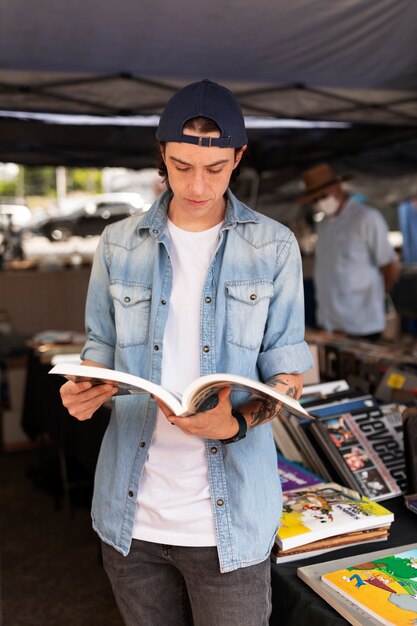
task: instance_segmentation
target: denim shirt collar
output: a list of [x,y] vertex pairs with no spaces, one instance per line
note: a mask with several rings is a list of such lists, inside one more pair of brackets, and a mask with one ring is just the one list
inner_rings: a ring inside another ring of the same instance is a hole
[[[147,229],[152,237],[158,238],[165,229],[167,221],[167,215],[169,204],[173,196],[171,190],[165,190],[153,204],[138,226],[138,231]],[[236,227],[237,223],[258,223],[259,221],[257,214],[237,199],[228,188],[226,195],[227,202],[224,221],[222,226],[221,231]]]

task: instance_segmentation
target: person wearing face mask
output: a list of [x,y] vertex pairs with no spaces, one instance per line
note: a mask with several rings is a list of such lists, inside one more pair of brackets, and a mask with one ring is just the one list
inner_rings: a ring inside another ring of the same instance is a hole
[[347,194],[342,185],[349,177],[337,175],[327,163],[320,163],[303,172],[305,193],[296,201],[300,204],[313,204],[315,212],[322,214],[322,218],[317,224],[317,242],[315,252],[315,262],[314,277],[317,321],[320,327],[330,332],[341,331],[351,336],[374,341],[378,340],[385,327],[384,299],[398,278],[400,270],[396,255],[388,240],[388,228],[382,214],[376,209],[359,202]]

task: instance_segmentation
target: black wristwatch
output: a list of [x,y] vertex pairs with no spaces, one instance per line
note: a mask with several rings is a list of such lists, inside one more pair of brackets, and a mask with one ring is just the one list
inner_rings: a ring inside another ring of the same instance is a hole
[[235,409],[232,409],[231,414],[237,419],[239,426],[239,430],[237,434],[231,438],[220,440],[222,444],[228,444],[236,442],[246,437],[247,427],[247,423],[245,418],[242,413],[241,413]]

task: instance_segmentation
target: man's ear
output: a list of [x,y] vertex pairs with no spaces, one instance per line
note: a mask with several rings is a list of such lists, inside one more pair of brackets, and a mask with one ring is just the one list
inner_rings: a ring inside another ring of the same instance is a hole
[[235,157],[235,161],[233,169],[235,169],[239,164],[243,156],[243,155],[247,148],[247,145],[245,145],[236,152]]

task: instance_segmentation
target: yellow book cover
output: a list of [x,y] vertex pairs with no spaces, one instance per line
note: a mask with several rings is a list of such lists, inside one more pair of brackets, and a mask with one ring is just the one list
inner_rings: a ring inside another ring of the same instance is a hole
[[414,626],[417,622],[417,548],[380,557],[368,562],[360,562],[356,565],[322,575],[322,581],[359,606],[383,624],[390,626]]
[[383,506],[335,483],[326,483],[321,485],[286,492],[283,496],[283,511],[280,522],[280,527],[277,533],[276,542],[282,550],[287,550],[322,539],[351,532],[390,525],[394,518],[393,514]]

